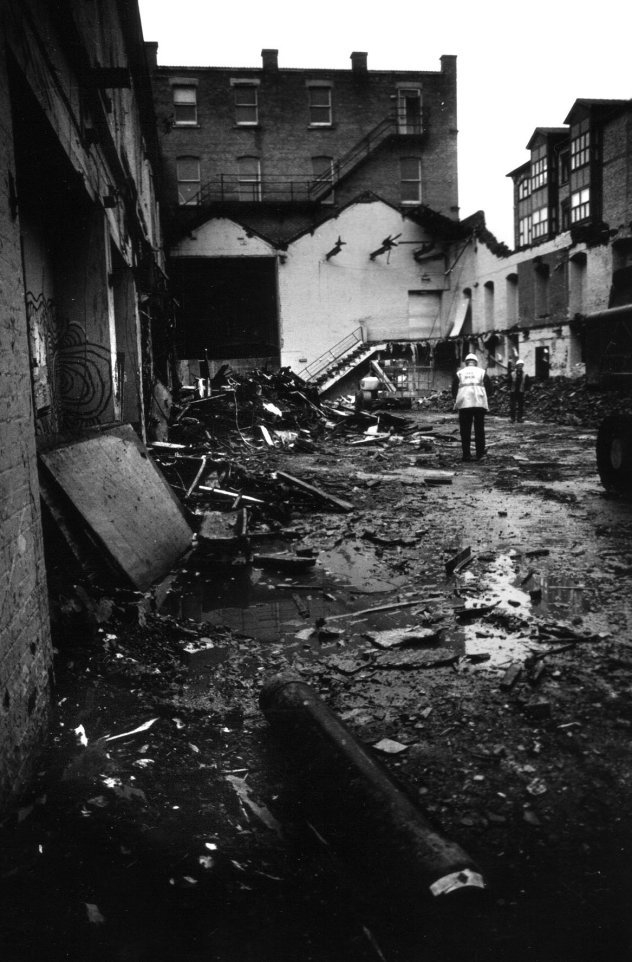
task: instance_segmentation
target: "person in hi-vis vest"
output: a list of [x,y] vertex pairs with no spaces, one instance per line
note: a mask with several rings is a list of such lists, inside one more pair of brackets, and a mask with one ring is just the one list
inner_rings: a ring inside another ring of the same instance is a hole
[[484,458],[486,452],[485,443],[485,415],[488,409],[488,396],[491,396],[492,388],[490,380],[484,369],[479,366],[478,358],[473,353],[465,356],[464,367],[457,371],[453,380],[452,393],[455,400],[454,409],[459,413],[459,424],[464,462],[471,460],[470,448],[471,444],[472,426],[474,427],[475,447],[477,460]]

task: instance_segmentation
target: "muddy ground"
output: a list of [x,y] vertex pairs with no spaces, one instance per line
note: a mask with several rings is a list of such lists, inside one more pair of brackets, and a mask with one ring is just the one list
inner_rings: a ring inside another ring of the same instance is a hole
[[[411,415],[418,425],[432,425],[435,442],[355,446],[347,439],[322,439],[313,454],[248,450],[248,465],[266,476],[280,468],[354,504],[351,512],[324,511],[295,496],[273,535],[261,528],[254,552],[314,550],[318,563],[297,574],[251,567],[237,554],[229,567],[199,549],[148,598],[121,591],[78,597],[58,560],[55,574],[55,716],[32,789],[2,824],[0,945],[6,962],[65,959],[80,962],[350,962],[472,959],[578,962],[627,957],[632,949],[631,803],[632,671],[630,581],[632,574],[632,503],[606,496],[595,473],[595,428],[488,418],[489,457],[483,462],[461,463],[453,415],[422,411]],[[384,875],[379,846],[366,837],[359,862],[345,850],[344,838],[356,834],[347,816],[331,816],[331,835],[309,828],[323,787],[298,780],[301,760],[264,718],[257,699],[264,680],[291,668],[344,722],[441,836],[460,844],[484,877],[486,889],[448,903],[429,897],[408,906],[404,871],[399,892]],[[423,637],[409,645],[384,648],[394,629],[409,629]],[[473,557],[453,574],[445,566],[467,547]],[[483,604],[478,614],[459,610]]]

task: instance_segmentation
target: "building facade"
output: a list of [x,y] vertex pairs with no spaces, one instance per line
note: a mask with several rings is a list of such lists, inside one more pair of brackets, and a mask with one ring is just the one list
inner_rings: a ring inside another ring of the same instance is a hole
[[184,359],[230,360],[233,366],[279,364],[303,371],[356,335],[369,344],[398,341],[410,347],[449,328],[453,304],[450,294],[450,254],[459,237],[458,217],[456,98],[456,57],[442,56],[440,71],[371,71],[364,52],[352,52],[350,70],[279,68],[277,50],[263,49],[260,68],[238,68],[157,66],[157,44],[147,44],[154,59],[153,88],[163,163],[164,211],[174,294],[180,306],[178,353]]
[[468,255],[466,296],[470,301],[470,325],[461,331],[500,370],[519,355],[525,360],[528,373],[539,378],[586,373],[595,384],[606,365],[632,368],[632,349],[614,351],[609,360],[591,348],[595,341],[591,334],[594,324],[621,323],[627,305],[632,305],[632,101],[579,99],[573,105],[562,128],[536,128],[527,145],[530,159],[509,173],[514,185],[514,250],[498,250],[498,245],[475,223]]
[[165,283],[154,181],[156,145],[152,100],[137,4],[107,0],[97,3],[69,0],[53,4],[40,0],[7,0],[0,9],[0,126],[4,176],[0,209],[0,530],[0,716],[0,805],[22,786],[47,720],[52,656],[37,459],[39,449],[121,421],[132,422],[144,436],[153,377],[152,338],[160,323]]

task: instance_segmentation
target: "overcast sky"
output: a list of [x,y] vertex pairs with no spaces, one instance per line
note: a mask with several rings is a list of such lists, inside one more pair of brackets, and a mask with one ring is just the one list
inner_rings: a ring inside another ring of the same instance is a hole
[[355,0],[320,0],[312,5],[296,0],[241,0],[235,3],[202,0],[139,0],[145,40],[159,42],[158,63],[163,65],[230,66],[260,67],[262,47],[279,49],[279,67],[324,67],[349,70],[351,51],[367,51],[369,69],[440,70],[439,56],[452,53],[458,56],[459,197],[462,218],[480,209],[485,210],[487,225],[497,238],[513,247],[511,183],[506,174],[529,158],[525,147],[536,126],[562,126],[573,102],[580,97],[624,99],[632,98],[632,15],[625,0],[534,0],[521,4],[498,0],[455,0],[451,3],[400,0],[393,4]]

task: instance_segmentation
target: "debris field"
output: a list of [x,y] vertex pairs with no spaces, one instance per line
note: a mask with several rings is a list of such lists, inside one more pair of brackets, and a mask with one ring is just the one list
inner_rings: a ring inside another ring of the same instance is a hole
[[[546,386],[528,397],[525,423],[510,424],[500,398],[487,420],[488,457],[462,465],[456,418],[440,395],[412,411],[357,411],[351,397],[325,403],[289,371],[240,377],[226,369],[204,398],[193,392],[173,407],[164,439],[143,447],[125,432],[48,460],[47,561],[56,650],[54,716],[31,789],[1,825],[2,959],[151,962],[340,962],[436,960],[583,962],[625,955],[632,945],[629,911],[632,779],[631,503],[603,492],[594,465],[595,412],[580,382],[572,419],[560,415],[559,395],[568,409],[570,385]],[[447,894],[423,890],[429,865],[400,844],[417,821],[438,852],[482,881]],[[124,500],[116,524],[82,499],[86,484],[100,497]],[[106,451],[119,483],[100,489],[96,461]],[[143,489],[168,506],[164,522],[144,513]],[[277,678],[305,696],[275,704]],[[366,820],[383,797],[394,800],[383,822]],[[315,716],[327,733],[325,748],[312,723]]]

